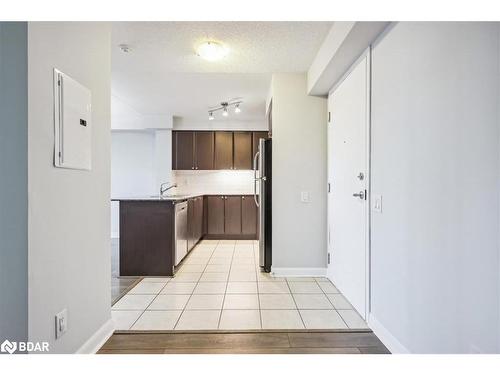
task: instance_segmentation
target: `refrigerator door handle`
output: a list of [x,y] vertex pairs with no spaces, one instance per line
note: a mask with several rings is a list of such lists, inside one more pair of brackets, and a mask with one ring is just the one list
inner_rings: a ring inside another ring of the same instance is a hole
[[257,199],[257,182],[259,179],[257,176],[257,158],[259,157],[260,153],[261,152],[257,152],[254,157],[253,163],[254,175],[254,200],[257,207],[259,207],[259,203]]

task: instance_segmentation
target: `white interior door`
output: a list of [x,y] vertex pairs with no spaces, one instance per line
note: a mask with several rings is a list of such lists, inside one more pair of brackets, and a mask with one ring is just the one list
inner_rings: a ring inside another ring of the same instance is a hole
[[367,56],[358,62],[341,84],[330,93],[328,103],[330,114],[330,122],[328,128],[328,180],[330,184],[330,191],[328,195],[328,223],[330,263],[328,267],[328,276],[360,314],[366,319],[367,309],[367,275],[368,243],[367,239],[368,229],[368,165],[368,110],[369,60]]

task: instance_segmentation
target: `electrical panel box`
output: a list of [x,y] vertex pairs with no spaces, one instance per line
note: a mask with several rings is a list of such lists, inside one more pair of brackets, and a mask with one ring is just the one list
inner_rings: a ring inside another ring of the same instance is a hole
[[54,103],[55,137],[54,166],[61,168],[91,170],[91,91],[67,75],[54,68]]

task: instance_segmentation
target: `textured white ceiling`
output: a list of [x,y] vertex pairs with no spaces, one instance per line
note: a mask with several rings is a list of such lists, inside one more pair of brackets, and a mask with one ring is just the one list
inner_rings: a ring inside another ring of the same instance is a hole
[[[208,108],[233,97],[243,97],[244,104],[238,118],[245,120],[263,119],[265,114],[265,99],[269,88],[271,75],[275,72],[306,72],[331,26],[332,22],[117,22],[113,24],[112,43],[112,86],[113,94],[142,113],[166,113],[192,120],[206,119]],[[212,62],[201,59],[195,52],[196,45],[206,40],[215,40],[224,43],[231,51],[223,60]],[[123,53],[117,46],[121,44],[128,44],[131,48],[131,53]]]

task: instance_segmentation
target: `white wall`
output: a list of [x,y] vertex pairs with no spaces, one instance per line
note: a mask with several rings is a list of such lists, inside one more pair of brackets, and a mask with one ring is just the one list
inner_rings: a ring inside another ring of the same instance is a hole
[[28,194],[27,190],[28,164],[28,149],[27,145],[28,123],[27,74],[27,22],[0,22],[0,173],[1,177],[0,191],[0,341],[7,339],[14,341],[26,341],[28,334],[28,246],[27,242],[28,224]]
[[[157,188],[155,170],[155,133],[151,131],[113,131],[111,135],[111,197],[115,198],[126,197],[134,197],[149,196],[158,193]],[[111,237],[119,237],[119,202],[111,202]]]
[[[272,81],[273,111],[272,115],[273,129],[272,151],[273,195],[272,209],[273,213],[272,225],[273,247],[273,270],[278,272],[324,272],[326,268],[326,164],[326,150],[327,100],[322,98],[307,96],[307,83],[306,74],[274,74]],[[301,191],[310,192],[310,203],[301,203]]]
[[114,95],[111,95],[111,129],[116,130],[134,130],[157,129],[171,129],[173,125],[173,118],[171,115],[161,114],[144,114],[140,113],[130,106]]
[[155,188],[155,190],[158,190],[161,184],[167,182],[172,182],[172,130],[155,130],[154,157]]
[[186,120],[180,117],[173,117],[173,130],[230,130],[234,131],[241,130],[248,130],[267,131],[268,129],[267,121],[264,117],[262,120],[240,121],[230,117],[230,118],[223,120],[213,120],[199,121]]
[[345,72],[363,53],[370,44],[389,26],[390,22],[363,22],[335,22],[319,50],[308,71],[308,93],[311,95],[326,96],[333,85],[341,79]]
[[[90,337],[110,320],[110,192],[110,26],[106,23],[89,23],[29,22],[28,27],[28,99],[29,107],[28,134],[29,258],[29,340],[34,341],[49,341],[51,353],[69,353],[77,351]],[[58,68],[90,89],[92,94],[92,171],[86,171],[54,168],[53,163],[54,141],[53,99],[53,68]],[[54,315],[65,308],[68,312],[68,332],[56,341]]]
[[499,38],[498,23],[398,23],[374,48],[372,58],[372,193],[383,195],[383,213],[372,215],[372,238],[371,313],[376,325],[394,338],[396,346],[417,353],[432,353],[499,352],[499,176]]

